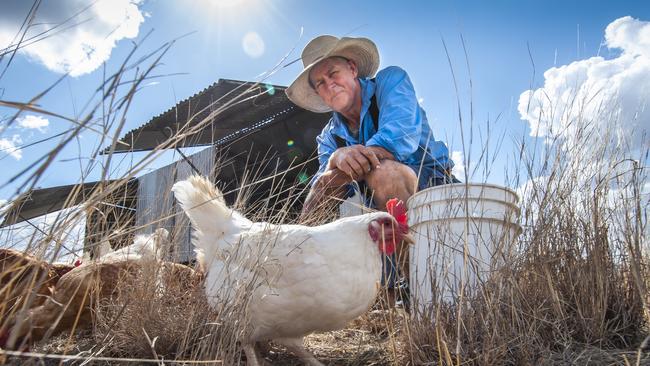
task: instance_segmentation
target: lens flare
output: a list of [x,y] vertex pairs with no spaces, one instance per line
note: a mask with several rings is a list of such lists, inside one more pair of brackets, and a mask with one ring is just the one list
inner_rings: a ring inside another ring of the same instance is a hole
[[299,183],[303,184],[307,183],[309,179],[308,175],[304,172],[300,172],[297,177]]

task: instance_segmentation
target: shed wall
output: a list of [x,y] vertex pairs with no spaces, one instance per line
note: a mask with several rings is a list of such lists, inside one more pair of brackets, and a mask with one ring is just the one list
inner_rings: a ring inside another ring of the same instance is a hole
[[[169,249],[167,259],[177,262],[188,262],[195,257],[193,251],[191,243],[191,230],[188,218],[176,203],[171,192],[171,188],[175,182],[182,180],[196,173],[185,160],[181,160],[141,176],[139,182],[137,195],[136,234],[150,234],[158,228],[166,228],[170,233],[173,248]],[[212,177],[212,172],[214,168],[214,148],[210,147],[187,157],[202,175]]]

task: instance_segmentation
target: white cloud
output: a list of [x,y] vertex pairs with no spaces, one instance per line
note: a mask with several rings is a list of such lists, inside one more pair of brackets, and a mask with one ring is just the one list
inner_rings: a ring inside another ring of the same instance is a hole
[[16,146],[22,143],[22,140],[19,135],[13,135],[11,139],[4,138],[0,138],[0,155],[4,155],[7,154],[19,161],[22,157],[22,150]]
[[24,117],[18,118],[17,121],[20,126],[24,128],[31,129],[36,129],[41,132],[45,132],[47,128],[46,128],[49,124],[49,120],[40,116],[32,115],[27,115]]
[[606,45],[610,48],[622,50],[619,56],[611,59],[596,57],[578,61],[563,66],[551,68],[544,73],[544,87],[526,91],[520,95],[518,109],[522,119],[528,121],[531,129],[531,136],[536,136],[552,138],[558,137],[571,139],[582,131],[585,125],[589,125],[601,134],[594,135],[595,141],[640,146],[648,137],[650,122],[650,48],[650,22],[638,20],[628,16],[616,20],[607,26],[605,33]]
[[465,170],[464,153],[461,151],[452,151],[451,156],[452,162],[453,160],[454,166],[452,172],[453,175],[459,179],[464,179],[465,174]]
[[[607,195],[605,203],[610,209],[619,211],[621,215],[628,211],[628,214],[632,214],[637,202],[637,198],[638,198],[642,207],[646,207],[650,201],[650,182],[644,182],[642,186],[636,187],[638,190],[637,192],[634,187],[630,185],[628,186],[611,188],[607,193]],[[648,227],[649,231],[650,227]]]
[[[145,20],[138,7],[140,0],[100,0],[93,2],[82,0],[60,0],[58,1],[45,1],[40,4],[33,21],[24,38],[27,40],[49,30],[50,36],[23,48],[19,51],[51,70],[60,73],[69,72],[73,77],[94,71],[109,57],[118,40],[134,38],[138,35],[140,24]],[[18,0],[10,0],[3,3],[0,15],[0,49],[15,44],[21,37],[19,30],[33,2]]]
[[628,16],[617,19],[608,25],[605,32],[606,42],[610,48],[618,48],[629,54],[650,56],[650,22],[640,21]]
[[257,58],[263,55],[265,51],[265,44],[263,40],[259,34],[253,31],[246,33],[242,40],[242,46],[246,54],[252,58]]

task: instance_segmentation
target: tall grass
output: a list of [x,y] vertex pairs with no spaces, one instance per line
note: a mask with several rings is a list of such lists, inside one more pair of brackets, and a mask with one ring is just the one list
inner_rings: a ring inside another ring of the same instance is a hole
[[[648,332],[648,285],[647,210],[649,205],[647,167],[648,145],[631,148],[611,144],[611,140],[594,140],[595,129],[586,123],[572,139],[550,139],[541,149],[522,147],[516,154],[520,160],[515,172],[510,172],[513,186],[521,186],[522,232],[515,250],[495,275],[449,302],[433,294],[434,301],[408,315],[393,309],[371,311],[345,331],[308,337],[308,344],[321,359],[337,364],[483,364],[604,363],[632,364],[650,361],[641,345]],[[238,342],[245,335],[247,283],[234,292],[224,287],[222,301],[209,308],[196,275],[183,276],[169,269],[171,264],[147,263],[135,277],[127,277],[111,296],[94,299],[93,327],[85,333],[64,333],[65,347],[55,347],[60,337],[38,343],[33,350],[67,355],[78,361],[104,358],[102,362],[134,361],[159,363],[163,360],[204,361],[227,365],[244,363]],[[79,209],[63,212],[44,232],[22,239],[25,250],[51,264],[64,255],[68,229],[81,223],[85,214],[105,210],[104,204],[112,194],[122,192],[129,179],[139,175],[165,151],[208,125],[214,116],[259,92],[253,87],[236,91],[237,96],[226,104],[213,109],[205,119],[186,121],[178,132],[115,177],[115,149],[124,130],[127,113],[144,81],[156,70],[171,43],[150,52],[143,52],[138,44],[114,73],[109,72],[79,118],[68,118],[71,127],[50,150],[5,183],[20,182],[21,193],[36,187],[64,147],[75,142],[81,132],[90,131],[101,136],[88,164],[79,169],[81,183],[97,168],[105,183],[79,201],[80,190],[76,190],[65,207],[80,205]],[[285,172],[277,171],[267,177],[261,173],[273,159],[260,156],[257,170],[244,172],[235,207],[253,219],[265,219],[275,223],[295,222],[296,218],[289,210],[304,194],[304,187],[276,184]],[[6,306],[11,300],[0,296],[0,329],[29,310],[45,277],[35,270],[30,285],[21,289],[19,306]],[[133,233],[146,228],[127,225],[116,227],[104,222],[110,230],[93,232],[95,242],[128,242]],[[25,111],[35,111],[37,100],[55,88],[54,84],[32,100],[16,104],[0,100],[3,106],[14,108],[16,114],[4,123],[10,125]],[[252,204],[249,199],[257,186],[270,180],[275,183],[268,200]],[[280,356],[282,351],[272,347],[269,358],[283,364],[297,364],[297,360]],[[148,225],[156,226],[175,215],[183,227],[182,212],[168,211]],[[17,363],[39,359],[34,355],[12,359]],[[105,158],[98,159],[100,149],[112,146]],[[5,243],[15,242],[8,232]],[[351,341],[365,343],[349,348]],[[54,115],[41,107],[40,113]],[[364,348],[370,342],[375,348]]]
[[[404,335],[411,344],[410,361],[416,364],[622,364],[648,363],[647,349],[639,349],[648,333],[648,298],[647,215],[650,198],[647,166],[648,144],[631,147],[616,143],[608,132],[613,132],[618,121],[611,121],[612,131],[597,130],[594,125],[577,119],[574,123],[579,135],[549,137],[540,149],[521,147],[518,171],[510,175],[520,186],[522,215],[520,220],[523,231],[515,245],[517,249],[507,256],[507,264],[498,268],[484,283],[449,300],[432,293],[433,302],[413,313]],[[445,246],[438,238],[433,238],[433,246]]]

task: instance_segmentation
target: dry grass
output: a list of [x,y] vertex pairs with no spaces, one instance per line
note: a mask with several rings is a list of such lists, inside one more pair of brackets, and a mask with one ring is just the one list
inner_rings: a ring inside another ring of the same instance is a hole
[[202,290],[202,277],[186,267],[180,266],[172,267],[170,263],[165,263],[161,266],[154,264],[144,268],[138,277],[121,286],[121,290],[116,297],[101,300],[96,310],[96,318],[93,336],[97,344],[105,344],[105,354],[113,357],[187,359],[191,357],[196,348],[200,347],[201,339],[211,337],[213,333],[226,334],[226,329],[210,324],[219,318],[209,307]]
[[[514,364],[645,364],[650,356],[642,343],[648,334],[648,287],[650,279],[647,242],[650,199],[647,168],[649,145],[628,147],[613,138],[616,124],[624,121],[611,120],[611,131],[600,131],[579,117],[571,124],[580,134],[547,139],[543,147],[521,148],[517,172],[513,174],[517,181],[526,182],[522,187],[522,216],[520,220],[523,230],[512,255],[507,255],[507,265],[503,266],[478,287],[456,295],[452,301],[435,301],[413,316],[404,335],[412,344],[412,364],[468,364],[475,365]],[[446,245],[434,237],[435,245]]]
[[[531,180],[523,199],[522,233],[515,256],[508,259],[508,265],[479,287],[450,302],[436,302],[409,316],[393,310],[372,311],[340,331],[308,336],[307,346],[324,363],[340,365],[383,365],[604,364],[638,365],[650,363],[650,356],[643,342],[648,332],[648,303],[647,192],[647,144],[639,151],[619,146],[613,152],[607,141],[590,144],[593,133],[586,124],[583,138],[570,144],[559,140],[546,144],[540,157],[521,148],[519,169],[513,173],[513,185]],[[114,296],[100,301],[94,312],[94,323],[91,331],[59,335],[32,346],[33,353],[74,355],[78,359],[66,363],[82,364],[85,358],[92,364],[144,363],[133,359],[209,361],[226,366],[245,362],[238,344],[245,321],[245,292],[210,309],[198,285],[168,278],[164,287],[156,286],[161,267],[152,265],[133,279]],[[125,187],[127,180],[139,174],[164,151],[207,125],[213,116],[251,95],[251,90],[239,90],[240,96],[193,125],[188,124],[117,178],[111,175],[115,157],[110,152],[100,167],[95,159],[103,145],[115,147],[123,130],[127,111],[142,82],[147,79],[171,44],[141,56],[137,45],[118,70],[108,76],[79,118],[71,118],[73,126],[48,153],[5,183],[20,182],[22,192],[35,187],[65,145],[75,142],[82,131],[97,131],[102,136],[88,163],[80,172],[82,182],[92,169],[101,169],[102,179],[119,178],[113,183],[106,183],[85,197],[81,209],[58,217],[45,234],[26,238],[25,250],[48,262],[54,262],[66,250],[63,245],[68,228],[83,220],[82,212],[94,211],[111,194]],[[303,192],[293,187],[275,187],[274,194],[287,189],[290,193],[285,201],[272,200],[255,207],[245,204],[255,184],[263,178],[256,172],[246,172],[241,182],[252,185],[238,193],[237,207],[254,216],[271,218],[275,223],[295,220],[288,209]],[[266,358],[276,364],[297,365],[300,361],[273,345]],[[98,234],[96,241],[131,235],[141,227],[123,227]],[[58,364],[61,360],[35,357],[9,358],[9,364]],[[22,112],[32,110],[41,96],[25,103],[11,104],[17,113],[6,124],[12,124]],[[3,309],[2,327],[7,317],[25,311],[27,306]],[[29,297],[42,279],[35,277],[20,296]],[[72,206],[77,198],[71,197],[68,206]]]

